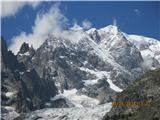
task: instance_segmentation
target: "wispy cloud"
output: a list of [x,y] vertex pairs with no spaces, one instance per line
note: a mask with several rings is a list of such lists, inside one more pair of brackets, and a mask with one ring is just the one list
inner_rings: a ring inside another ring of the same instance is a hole
[[116,26],[117,26],[117,19],[115,18],[113,18],[113,25]]
[[29,1],[27,2],[21,1],[2,1],[1,4],[1,16],[2,18],[16,15],[23,7],[27,5],[33,7],[31,8],[35,8],[39,5],[40,5],[41,2],[35,1],[37,2],[33,2]]
[[82,23],[82,27],[85,29],[90,29],[92,26],[92,24],[89,20],[85,19]]
[[137,15],[140,15],[141,13],[139,9],[134,9],[134,13]]
[[48,35],[51,34],[57,35],[61,33],[63,27],[61,26],[67,22],[67,18],[62,14],[59,8],[59,4],[55,4],[55,5],[51,7],[49,11],[45,13],[41,13],[37,15],[34,26],[32,28],[32,32],[33,33],[27,34],[24,32],[23,31],[20,35],[13,37],[11,41],[12,41],[11,46],[9,46],[9,49],[13,51],[16,54],[18,52],[21,45],[24,42],[32,44],[35,49],[37,49],[45,40]]
[[9,47],[9,49],[13,51],[15,55],[18,52],[23,42],[29,43],[30,45],[32,44],[35,49],[39,48],[42,43],[47,39],[48,35],[53,35],[57,37],[63,37],[63,38],[68,40],[68,39],[74,42],[78,42],[83,36],[83,33],[75,32],[73,31],[78,30],[87,29],[91,28],[92,24],[91,22],[86,19],[82,22],[82,26],[78,25],[76,20],[74,20],[73,27],[69,29],[72,29],[72,31],[69,31],[64,29],[69,23],[68,24],[68,19],[64,16],[59,8],[60,3],[56,3],[46,12],[40,13],[38,14],[35,20],[34,26],[32,26],[32,32],[28,34],[24,32],[21,32],[20,35],[16,36],[14,36],[11,40],[11,44]]

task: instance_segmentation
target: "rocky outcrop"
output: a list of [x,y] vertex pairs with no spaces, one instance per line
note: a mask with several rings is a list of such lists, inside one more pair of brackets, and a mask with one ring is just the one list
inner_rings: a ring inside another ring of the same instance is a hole
[[[16,106],[15,107],[14,109],[18,112],[26,112],[34,110],[43,108],[45,107],[45,103],[49,101],[51,97],[53,97],[57,94],[57,90],[54,84],[54,81],[50,81],[39,77],[39,76],[36,71],[32,68],[28,69],[23,62],[18,61],[16,56],[11,52],[7,50],[7,47],[4,39],[2,37],[1,40],[1,52],[2,50],[1,57],[1,62],[2,66],[1,75],[1,84],[2,86],[1,93],[2,91],[1,98],[2,96],[1,105],[4,107]],[[24,50],[28,49],[27,45],[23,45],[25,49],[22,49],[23,52],[27,52]]]
[[19,76],[21,87],[19,89],[17,97],[17,107],[16,107],[18,111],[29,112],[27,111],[33,110],[40,109],[45,107],[45,103],[51,100],[50,99],[50,98],[55,96],[56,92],[56,88],[53,81],[50,81],[43,79],[40,78],[34,69],[31,70],[23,73],[23,75]]
[[32,64],[31,60],[35,53],[35,51],[32,45],[31,47],[28,46],[30,45],[24,42],[21,47],[20,50],[16,56],[17,56],[17,58],[18,62],[22,63],[26,66],[25,67],[29,69],[30,68],[32,68]]

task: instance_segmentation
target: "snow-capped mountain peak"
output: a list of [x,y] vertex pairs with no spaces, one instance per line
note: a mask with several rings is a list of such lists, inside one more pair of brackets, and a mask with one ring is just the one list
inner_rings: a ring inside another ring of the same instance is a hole
[[152,38],[142,36],[134,35],[126,35],[126,38],[138,48],[142,56],[144,61],[145,67],[147,67],[147,69],[156,69],[154,68],[160,67],[160,41]]
[[98,30],[106,33],[113,34],[115,35],[119,33],[117,32],[121,32],[120,31],[118,27],[113,25],[109,25],[110,26],[108,26],[100,29]]
[[89,34],[94,32],[98,30],[96,28],[92,28],[86,31],[88,34]]

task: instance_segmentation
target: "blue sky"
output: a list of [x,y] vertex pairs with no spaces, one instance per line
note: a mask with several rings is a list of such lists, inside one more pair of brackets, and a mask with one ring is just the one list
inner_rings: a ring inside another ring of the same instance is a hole
[[[60,9],[63,15],[68,19],[68,23],[70,23],[70,27],[76,20],[77,23],[81,25],[82,21],[87,20],[91,22],[92,23],[92,27],[99,28],[104,27],[113,23],[113,19],[116,19],[117,23],[117,24],[122,31],[127,33],[130,34],[134,34],[146,36],[158,39],[160,39],[160,2],[153,2],[149,1],[151,2],[61,2],[60,5]],[[50,9],[50,7],[55,3],[53,2],[44,2],[39,5],[39,6],[35,8],[31,8],[30,6],[25,6],[21,9],[18,12],[18,13],[13,16],[3,17],[1,23],[2,23],[1,28],[2,36],[6,39],[8,44],[10,44],[11,40],[14,36],[18,36],[21,32],[31,33],[35,22],[36,16],[38,13],[42,13]]]

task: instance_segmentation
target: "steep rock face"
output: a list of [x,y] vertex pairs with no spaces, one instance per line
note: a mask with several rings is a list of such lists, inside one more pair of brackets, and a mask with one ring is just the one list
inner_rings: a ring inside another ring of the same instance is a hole
[[13,51],[8,51],[7,48],[7,46],[4,39],[1,37],[1,59],[2,71],[3,69],[7,69],[7,68],[12,70],[18,68],[16,69],[20,69],[23,70],[24,68],[25,67],[21,64],[19,64],[16,58],[16,56],[11,52]]
[[31,58],[34,56],[35,52],[34,48],[32,46],[30,47],[28,46],[30,45],[24,42],[21,47],[20,50],[16,56],[17,56],[17,60],[21,63],[23,63],[26,67],[27,68],[32,68]]
[[[143,119],[147,120],[151,120],[155,119],[155,120],[160,118],[160,107],[159,109],[160,103],[160,97],[159,99],[160,93],[160,69],[156,69],[156,70],[148,72],[133,82],[133,84],[131,85],[121,93],[118,95],[115,101],[122,102],[137,102],[135,101],[143,102],[143,105],[141,106],[127,107],[126,106],[122,107],[112,107],[111,111],[107,114],[105,115],[104,120],[114,119],[118,120],[116,119],[125,120],[123,119],[133,120],[139,120]],[[149,102],[151,104],[147,104],[150,106],[145,105],[144,101],[145,102]]]
[[[63,47],[58,47],[53,50],[55,51],[44,51],[45,48],[42,45],[37,51],[33,59],[32,59],[34,67],[35,67],[40,76],[44,78],[47,77],[48,77],[53,80],[58,84],[61,84],[61,87],[64,87],[65,89],[78,88],[81,86],[81,82],[80,80],[82,76],[82,75],[79,74],[77,69],[69,63],[69,59],[73,59],[70,57],[72,57],[69,53],[67,49]],[[77,62],[76,59],[75,62]]]
[[92,39],[97,43],[100,42],[101,37],[100,36],[96,28],[91,28],[91,29],[87,31],[87,32]]
[[17,105],[16,109],[21,112],[27,112],[31,110],[33,110],[40,109],[45,107],[45,103],[51,100],[50,99],[50,98],[55,96],[56,92],[56,88],[55,87],[54,82],[53,82],[43,79],[40,78],[34,69],[31,70],[23,73],[23,75],[19,76],[20,78],[21,88],[19,88],[19,91],[17,97]]
[[[53,82],[43,79],[42,80],[33,68],[31,69],[26,68],[23,62],[19,62],[16,57],[13,53],[7,50],[7,47],[3,38],[1,38],[2,43],[1,50],[2,50],[1,57],[2,60],[1,61],[2,66],[1,75],[2,79],[1,80],[2,90],[1,88],[2,95],[1,93],[2,100],[1,102],[2,106],[8,110],[10,109],[7,109],[11,106],[15,106],[14,109],[18,112],[27,112],[33,110],[39,109],[45,107],[45,103],[50,100],[50,98],[55,96],[57,94],[57,90]],[[4,114],[1,116],[6,117],[8,117],[4,115],[6,114],[1,113]]]
[[19,53],[23,54],[29,51],[29,45],[28,44],[24,42],[21,47]]
[[4,56],[2,57],[1,58],[1,65],[2,69],[7,67],[8,66],[4,66],[8,64],[8,55],[7,46],[3,38],[1,38],[1,56]]
[[[15,77],[15,71],[17,71],[17,69],[24,71],[25,69],[24,65],[23,64],[19,64],[16,58],[12,52],[7,50],[7,46],[4,39],[2,37],[1,40],[1,63],[2,67],[1,72],[1,82],[2,90],[1,88],[2,95],[1,93],[2,98],[2,102],[1,100],[2,105],[10,105],[14,103],[12,102],[15,102],[14,98],[12,96],[18,92],[19,85],[18,82]],[[12,91],[12,95],[11,93]]]
[[[123,66],[130,71],[132,71],[132,69],[140,67],[140,65],[143,61],[142,57],[138,49],[129,41],[127,39],[119,29],[117,26],[113,26],[111,25],[104,28],[102,28],[98,30],[96,30],[98,35],[101,36],[96,39],[99,41],[100,41],[99,44],[101,47],[105,48],[105,50],[110,52],[110,54],[114,57],[115,61],[119,63],[119,64]],[[93,32],[88,31],[88,32],[93,38],[96,34]]]

